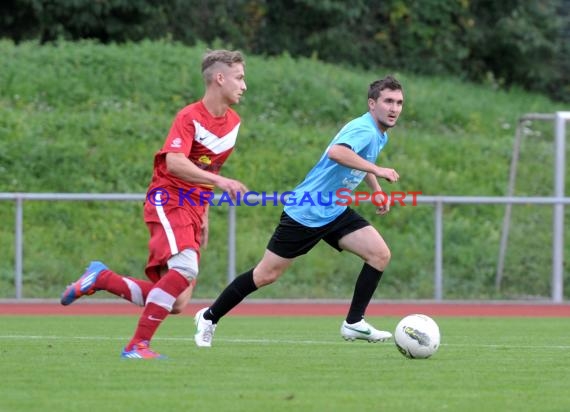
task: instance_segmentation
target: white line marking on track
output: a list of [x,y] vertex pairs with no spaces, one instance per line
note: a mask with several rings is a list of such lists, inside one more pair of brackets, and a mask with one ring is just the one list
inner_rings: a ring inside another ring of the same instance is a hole
[[[345,342],[339,336],[339,341],[335,342],[331,341],[324,341],[284,339],[238,339],[216,338],[216,341],[243,344],[264,344],[268,345],[277,344],[304,345],[349,345],[355,342]],[[43,335],[0,335],[0,340],[61,340],[59,341],[72,340],[101,341],[128,341],[129,337],[90,336],[65,336]],[[499,344],[466,344],[444,343],[440,346],[453,347],[474,347],[494,349],[549,349],[570,350],[570,345],[521,345]],[[193,342],[193,337],[157,337],[153,341],[170,341]],[[392,341],[377,343],[381,346],[392,343]]]

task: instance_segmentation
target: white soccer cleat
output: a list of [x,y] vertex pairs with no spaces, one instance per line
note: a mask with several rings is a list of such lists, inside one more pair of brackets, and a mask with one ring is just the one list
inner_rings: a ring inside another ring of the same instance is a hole
[[344,320],[340,329],[341,336],[348,341],[353,341],[357,339],[366,340],[369,342],[381,342],[386,341],[392,338],[392,334],[390,332],[378,330],[369,324],[363,319],[355,324],[349,324]]
[[206,307],[197,312],[195,316],[196,334],[195,332],[194,338],[195,342],[198,347],[211,347],[213,336],[216,328],[216,324],[213,324],[211,320],[204,319],[203,315],[205,311],[210,308]]

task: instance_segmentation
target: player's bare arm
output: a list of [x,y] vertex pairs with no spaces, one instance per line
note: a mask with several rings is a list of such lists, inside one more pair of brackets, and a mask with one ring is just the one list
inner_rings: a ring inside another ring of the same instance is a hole
[[242,183],[236,180],[227,178],[201,169],[195,165],[182,153],[166,153],[166,164],[169,172],[175,176],[186,181],[199,184],[213,185],[227,192],[234,200],[238,192],[244,193],[247,192],[247,187]]
[[399,177],[398,173],[393,169],[380,167],[373,163],[361,157],[348,147],[339,144],[335,144],[330,147],[327,154],[330,159],[344,166],[370,173],[378,177],[383,178],[389,182],[393,183],[398,181]]
[[370,173],[367,173],[364,179],[364,181],[368,186],[372,192],[377,192],[382,191],[382,189],[379,183],[377,178],[374,174]]
[[[378,182],[377,177],[371,173],[367,173],[364,179],[365,183],[370,187],[371,192],[382,192],[382,189]],[[376,214],[383,215],[387,214],[390,210],[390,203],[386,201],[386,203],[378,206],[376,210]]]

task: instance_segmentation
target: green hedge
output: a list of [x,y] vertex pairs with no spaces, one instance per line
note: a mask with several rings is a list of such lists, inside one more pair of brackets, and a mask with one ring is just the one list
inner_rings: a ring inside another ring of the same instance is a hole
[[500,87],[520,86],[528,90],[540,91],[562,101],[570,102],[570,0],[552,0],[536,2],[521,0],[498,1],[490,0],[355,0],[348,2],[341,0],[215,0],[165,0],[158,2],[147,0],[7,0],[0,5],[0,36],[16,40],[37,39],[46,42],[58,39],[97,39],[104,43],[169,38],[194,46],[199,41],[212,42],[218,40],[253,54],[278,55],[287,52],[294,56],[316,56],[325,61],[359,67],[371,68],[378,65],[389,65],[409,72],[433,75],[454,75]]
[[[244,181],[252,191],[287,191],[307,173],[338,129],[348,120],[366,111],[366,90],[371,81],[392,72],[405,84],[406,103],[400,123],[390,134],[391,141],[378,161],[399,171],[402,180],[388,189],[422,192],[427,195],[505,195],[514,129],[520,115],[530,112],[552,113],[562,108],[545,97],[516,89],[506,92],[449,78],[417,76],[388,67],[376,67],[370,71],[343,68],[311,59],[295,59],[286,54],[269,58],[247,55],[247,94],[237,109],[243,120],[237,147],[222,173]],[[41,46],[34,42],[1,41],[0,101],[0,192],[144,192],[151,176],[153,155],[162,145],[175,112],[204,93],[198,66],[206,44],[190,47],[168,41],[102,45],[91,42],[62,42]],[[25,227],[24,297],[57,297],[66,283],[76,278],[90,259],[101,259],[119,272],[141,276],[146,259],[147,234],[139,202],[26,202]],[[445,208],[444,292],[447,298],[489,298],[548,297],[551,260],[551,208],[538,206],[515,206],[503,292],[494,292],[494,277],[503,212],[502,206],[451,206]],[[378,218],[370,204],[357,209],[379,228],[393,250],[393,260],[376,296],[384,298],[429,298],[433,296],[433,207],[395,207],[387,217]],[[278,283],[259,292],[256,297],[313,297],[348,298],[361,263],[356,257],[319,245],[313,254],[300,258]],[[552,191],[552,124],[534,123],[523,145],[516,194],[521,195],[550,195]],[[260,258],[281,212],[279,207],[239,207],[238,212],[238,271],[248,270]],[[214,297],[226,283],[227,208],[213,208],[211,245],[204,251],[196,297]],[[0,201],[0,298],[13,296],[14,204]],[[566,249],[566,274],[570,260]]]

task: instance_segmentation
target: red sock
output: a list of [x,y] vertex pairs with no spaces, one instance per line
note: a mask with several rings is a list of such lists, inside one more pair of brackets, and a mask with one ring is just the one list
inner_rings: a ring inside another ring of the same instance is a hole
[[156,284],[149,293],[145,308],[139,320],[135,334],[127,346],[127,350],[131,350],[134,344],[143,341],[150,341],[163,320],[168,316],[176,299],[189,285],[188,279],[174,270],[169,270]]
[[131,302],[139,306],[144,306],[148,294],[154,285],[151,281],[136,278],[121,276],[110,270],[103,270],[97,279],[95,285],[95,289],[104,290]]

